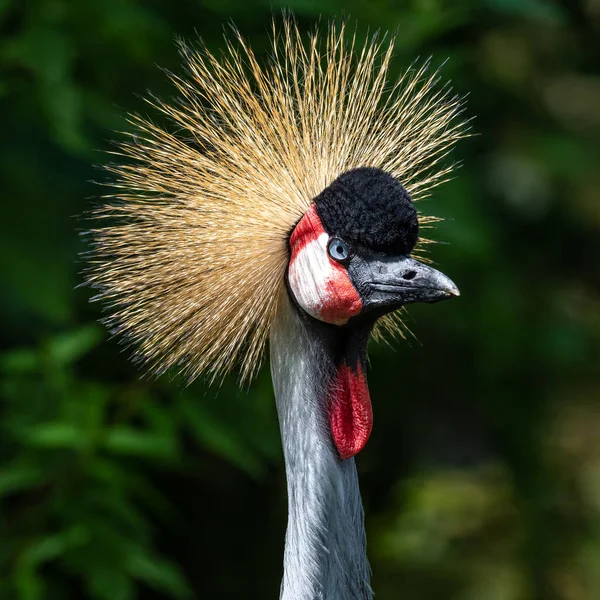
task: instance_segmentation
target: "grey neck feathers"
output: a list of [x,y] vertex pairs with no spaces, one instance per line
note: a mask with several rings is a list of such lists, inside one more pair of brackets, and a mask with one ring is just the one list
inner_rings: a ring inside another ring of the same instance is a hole
[[334,366],[323,341],[307,320],[300,317],[286,298],[271,336],[271,367],[283,444],[287,478],[289,517],[286,536],[281,600],[371,600],[370,569],[367,561],[363,511],[354,459],[341,460],[333,444],[326,415],[327,385]]

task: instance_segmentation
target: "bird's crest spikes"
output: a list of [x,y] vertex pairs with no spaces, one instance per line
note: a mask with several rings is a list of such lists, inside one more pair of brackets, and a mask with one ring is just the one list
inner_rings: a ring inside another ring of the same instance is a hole
[[[424,197],[448,176],[452,166],[439,166],[452,145],[466,133],[460,118],[461,103],[446,86],[437,87],[438,72],[429,73],[428,65],[410,69],[394,83],[388,76],[395,38],[375,36],[360,44],[345,23],[334,24],[303,39],[292,18],[285,18],[280,32],[274,24],[271,57],[263,66],[236,30],[219,56],[180,44],[188,75],[170,77],[180,97],[173,105],[152,99],[149,103],[172,122],[172,129],[164,128],[143,117],[129,118],[137,130],[117,153],[127,159],[123,165],[108,167],[116,175],[118,192],[92,213],[100,225],[91,231],[93,242],[87,281],[99,291],[95,297],[109,306],[108,326],[136,347],[135,356],[156,373],[175,366],[190,380],[204,373],[214,380],[239,363],[242,380],[249,380],[256,372],[283,293],[290,232],[319,193],[347,169],[373,165],[401,180],[414,201]],[[396,314],[383,319],[385,329],[400,330],[401,324]]]

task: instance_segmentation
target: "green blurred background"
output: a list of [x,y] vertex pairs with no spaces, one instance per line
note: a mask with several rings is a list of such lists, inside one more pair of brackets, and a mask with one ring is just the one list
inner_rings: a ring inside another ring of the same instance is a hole
[[[361,36],[370,28],[399,29],[396,74],[418,57],[433,57],[460,95],[466,94],[476,136],[460,143],[453,156],[465,166],[420,209],[447,218],[436,232],[435,262],[459,284],[462,298],[445,304],[410,308],[411,327],[419,340],[371,348],[370,384],[375,413],[375,431],[359,462],[377,600],[598,600],[600,585],[600,0],[289,0],[302,27],[345,13],[356,19]],[[187,388],[177,379],[144,380],[98,323],[100,307],[88,303],[90,291],[80,288],[81,214],[102,191],[93,181],[108,179],[100,169],[116,131],[127,129],[124,113],[148,110],[140,95],[149,90],[167,99],[173,92],[158,66],[181,72],[174,38],[201,35],[213,50],[222,44],[222,26],[231,18],[260,53],[267,48],[270,18],[284,6],[270,0],[0,0],[0,248],[1,280],[0,431],[0,598],[24,600],[79,598],[106,600],[189,598],[277,598],[286,518],[285,479],[270,378],[266,367],[249,391],[238,391],[233,379],[218,390],[198,382]]]

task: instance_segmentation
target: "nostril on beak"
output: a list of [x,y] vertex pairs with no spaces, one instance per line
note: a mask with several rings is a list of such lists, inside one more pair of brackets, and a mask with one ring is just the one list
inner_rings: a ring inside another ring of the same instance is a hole
[[405,280],[410,280],[414,279],[417,274],[416,271],[412,270],[407,272],[401,277]]

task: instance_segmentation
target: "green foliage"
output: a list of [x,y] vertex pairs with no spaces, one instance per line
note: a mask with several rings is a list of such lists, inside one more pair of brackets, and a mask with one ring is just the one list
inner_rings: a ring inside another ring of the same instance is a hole
[[[156,553],[150,544],[151,527],[144,512],[146,506],[166,515],[171,509],[143,471],[131,473],[122,457],[138,456],[149,470],[160,464],[177,462],[178,454],[173,428],[133,427],[129,418],[112,418],[109,411],[122,409],[117,397],[128,392],[125,388],[116,392],[109,386],[77,376],[73,368],[79,359],[99,343],[103,336],[97,326],[87,326],[69,333],[63,333],[30,350],[15,350],[4,355],[1,360],[4,409],[2,424],[2,469],[0,473],[0,497],[3,508],[0,528],[5,546],[2,552],[5,564],[13,574],[4,580],[0,589],[2,597],[38,598],[59,597],[53,575],[42,577],[40,573],[50,566],[76,580],[81,578],[86,593],[92,598],[132,598],[136,581],[161,590],[176,598],[189,597],[189,590],[178,567]],[[154,401],[147,396],[141,404],[139,418]]]
[[247,392],[230,380],[219,390],[198,382],[188,387],[176,379],[145,380],[97,322],[102,314],[80,287],[81,215],[103,190],[90,180],[107,180],[92,164],[109,162],[110,139],[126,127],[124,112],[149,112],[140,95],[148,89],[165,98],[173,92],[159,66],[180,73],[174,38],[201,36],[211,49],[220,47],[222,26],[231,18],[261,53],[266,47],[271,7],[290,6],[306,29],[318,19],[350,14],[362,36],[377,28],[398,29],[397,73],[419,57],[433,56],[460,95],[466,95],[476,137],[462,143],[451,159],[464,162],[455,180],[441,188],[420,210],[447,218],[432,235],[446,244],[433,247],[433,257],[461,288],[461,298],[448,304],[410,308],[411,326],[420,342],[373,348],[369,375],[376,419],[373,437],[359,459],[377,598],[423,600],[591,600],[600,597],[600,422],[598,245],[600,224],[599,2],[536,0],[371,0],[179,2],[160,0],[0,0],[0,108],[2,112],[0,253],[2,334],[0,349],[0,598],[23,600],[75,598],[277,598],[285,520],[285,492],[275,411],[267,368]]
[[174,519],[174,508],[152,479],[162,469],[180,470],[185,463],[181,447],[181,436],[190,427],[196,441],[258,478],[264,471],[266,445],[234,434],[231,424],[216,412],[211,418],[208,407],[196,401],[191,394],[180,395],[172,406],[161,401],[153,387],[135,382],[117,384],[93,380],[77,371],[77,364],[104,340],[100,326],[89,325],[51,337],[34,348],[12,350],[0,357],[1,388],[4,409],[1,425],[2,468],[0,472],[0,536],[3,541],[0,558],[11,572],[0,584],[0,596],[30,599],[61,597],[59,579],[66,576],[73,586],[78,580],[87,597],[100,599],[133,598],[139,585],[162,592],[168,597],[187,598],[192,593],[179,567],[156,551],[152,543],[153,531],[152,518],[168,524]]

